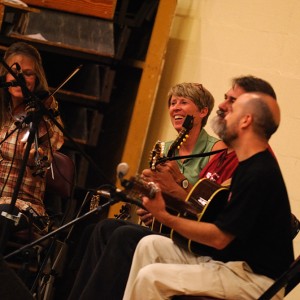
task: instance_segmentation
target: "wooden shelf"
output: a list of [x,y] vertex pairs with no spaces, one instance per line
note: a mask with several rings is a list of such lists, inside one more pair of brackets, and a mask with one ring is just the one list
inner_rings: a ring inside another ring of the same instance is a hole
[[22,5],[13,4],[8,2],[4,0],[0,0],[0,5],[4,5],[6,7],[12,8],[14,9],[23,11],[28,12],[32,12],[39,13],[40,11],[39,9],[31,7],[26,7]]
[[72,52],[76,52],[85,53],[96,58],[97,57],[102,57],[113,58],[113,54],[106,53],[91,49],[80,47],[82,46],[70,45],[59,42],[51,41],[46,41],[29,37],[25,35],[15,34],[17,33],[12,33],[7,36],[9,37],[18,40],[23,40],[27,42],[36,43],[37,43],[58,49],[59,48],[72,51]]
[[14,33],[12,33],[6,36],[4,35],[0,35],[0,42],[1,44],[0,49],[5,51],[8,47],[3,45],[9,45],[17,41],[22,41],[27,42],[33,45],[41,51],[46,51],[48,52],[66,56],[94,61],[103,64],[109,65],[112,63],[113,57],[109,56],[100,55],[99,52],[74,46],[66,45],[59,43],[44,41],[27,37],[26,36]]
[[85,0],[42,0],[44,1],[38,0],[24,0],[22,1],[29,5],[36,6],[53,9],[63,11],[95,17],[112,20],[113,19],[117,0],[95,0],[91,1]]

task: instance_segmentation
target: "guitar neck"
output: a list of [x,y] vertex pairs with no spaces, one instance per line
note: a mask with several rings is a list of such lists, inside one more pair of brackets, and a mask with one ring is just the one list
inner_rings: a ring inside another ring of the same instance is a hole
[[172,210],[181,214],[187,214],[196,216],[199,212],[199,211],[194,208],[190,203],[180,199],[176,198],[171,195],[167,193],[162,193],[162,195],[165,201],[166,205],[167,208]]
[[181,144],[185,141],[188,136],[188,134],[192,128],[193,126],[193,116],[189,115],[187,115],[185,120],[182,126],[182,130],[180,131],[178,136],[175,141],[174,141],[170,147],[168,152],[167,155],[168,158],[174,156],[176,148],[180,148]]
[[174,156],[175,154],[176,149],[180,147],[181,142],[184,140],[186,133],[187,132],[183,131],[181,132],[180,132],[177,138],[171,145],[167,153],[167,157],[169,158]]
[[[150,198],[154,198],[157,191],[157,186],[153,183],[142,183],[139,179],[135,178],[131,178],[130,180],[126,182],[125,190],[121,193],[122,197],[122,201],[131,203],[136,205],[144,209],[141,197],[146,196]],[[183,200],[177,198],[167,193],[163,192],[162,194],[164,198],[167,208],[179,213],[186,214],[197,215],[199,212],[192,204]]]

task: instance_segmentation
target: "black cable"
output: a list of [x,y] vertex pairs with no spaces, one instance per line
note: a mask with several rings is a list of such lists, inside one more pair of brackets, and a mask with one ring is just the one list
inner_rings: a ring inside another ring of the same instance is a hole
[[204,157],[213,155],[224,151],[224,152],[228,150],[228,148],[225,148],[217,150],[214,151],[201,153],[188,155],[180,156],[166,157],[159,159],[159,160],[156,165],[161,164],[167,161],[178,160],[190,158]]

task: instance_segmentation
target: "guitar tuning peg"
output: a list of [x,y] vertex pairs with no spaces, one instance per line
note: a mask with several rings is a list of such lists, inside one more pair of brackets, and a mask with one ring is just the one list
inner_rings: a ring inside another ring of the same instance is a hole
[[186,142],[186,138],[185,139],[184,137],[183,142]]
[[185,138],[188,138],[189,136],[189,134],[187,134],[186,133]]

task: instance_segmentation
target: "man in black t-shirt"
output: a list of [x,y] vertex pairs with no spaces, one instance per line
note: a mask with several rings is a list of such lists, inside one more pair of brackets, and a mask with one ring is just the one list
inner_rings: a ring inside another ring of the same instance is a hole
[[[159,191],[153,199],[143,197],[143,205],[159,221],[174,230],[174,236],[183,236],[188,242],[185,250],[182,244],[178,247],[171,239],[156,235],[145,236],[137,246],[123,300],[163,299],[182,294],[203,295],[226,299],[256,299],[287,269],[294,258],[291,231],[291,213],[287,192],[278,163],[272,154],[267,150],[269,137],[277,130],[280,120],[280,112],[277,102],[270,96],[258,93],[247,93],[240,96],[226,113],[219,116],[219,123],[214,130],[224,142],[235,150],[239,164],[233,176],[226,207],[211,222],[197,221],[169,214],[165,207],[165,203]],[[203,246],[205,255],[191,253],[191,241]],[[280,291],[274,299],[283,299],[283,291]],[[208,199],[194,199],[200,203]]]

